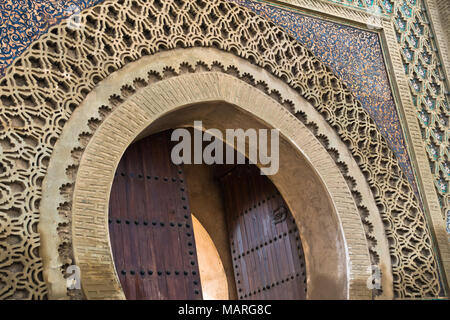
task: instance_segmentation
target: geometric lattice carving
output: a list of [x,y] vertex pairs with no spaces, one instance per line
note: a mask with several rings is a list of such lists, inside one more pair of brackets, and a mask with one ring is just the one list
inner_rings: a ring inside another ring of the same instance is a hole
[[431,170],[435,179],[435,185],[444,216],[447,220],[447,229],[450,233],[450,202],[449,187],[450,165],[450,151],[449,147],[450,131],[448,131],[450,106],[449,101],[449,87],[445,80],[443,66],[439,58],[436,42],[425,5],[423,0],[413,0],[411,1],[396,1],[394,9],[394,25],[399,43],[402,49],[401,54],[405,72],[409,79],[409,85],[414,104],[417,110],[417,116],[426,148]]
[[39,202],[42,182],[53,147],[70,115],[97,83],[124,65],[145,55],[178,47],[191,47],[198,46],[213,47],[233,53],[257,65],[283,80],[315,106],[348,146],[375,194],[390,245],[394,279],[394,290],[397,297],[438,296],[440,289],[437,266],[429,231],[417,200],[395,157],[367,113],[340,81],[316,58],[281,29],[245,9],[224,1],[184,0],[156,1],[107,1],[81,13],[82,28],[73,30],[64,23],[54,27],[16,59],[0,83],[0,130],[1,159],[0,184],[1,188],[0,209],[1,224],[0,241],[5,248],[2,252],[0,264],[0,298],[17,297],[25,291],[26,297],[43,298],[46,290],[41,274],[42,264],[37,252],[39,238],[36,227],[39,220]]

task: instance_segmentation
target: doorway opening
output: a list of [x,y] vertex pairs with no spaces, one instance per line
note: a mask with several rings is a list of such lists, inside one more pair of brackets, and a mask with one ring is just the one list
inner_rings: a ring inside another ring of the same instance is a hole
[[111,192],[109,210],[109,224],[110,238],[117,274],[127,299],[306,299],[306,264],[299,232],[295,220],[277,188],[256,166],[251,164],[233,165],[174,165],[170,157],[171,146],[171,129],[143,138],[132,144],[123,155],[116,172]]

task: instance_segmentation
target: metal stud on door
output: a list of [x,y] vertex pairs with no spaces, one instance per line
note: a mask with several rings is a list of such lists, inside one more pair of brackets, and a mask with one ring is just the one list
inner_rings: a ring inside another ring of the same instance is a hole
[[202,299],[201,287],[192,222],[182,167],[173,164],[170,158],[170,130],[143,139],[133,144],[127,149],[118,166],[111,192],[109,208],[109,224],[110,238],[117,272],[127,299]]

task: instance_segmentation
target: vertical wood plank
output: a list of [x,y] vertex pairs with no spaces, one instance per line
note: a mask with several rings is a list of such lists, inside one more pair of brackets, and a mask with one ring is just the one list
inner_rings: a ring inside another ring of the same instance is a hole
[[[236,285],[239,290],[238,295],[239,299],[306,299],[306,271],[301,242],[295,221],[286,204],[272,182],[265,176],[260,175],[259,169],[252,165],[237,165],[235,168],[220,177],[226,210],[235,275]],[[276,217],[275,212],[284,213]]]

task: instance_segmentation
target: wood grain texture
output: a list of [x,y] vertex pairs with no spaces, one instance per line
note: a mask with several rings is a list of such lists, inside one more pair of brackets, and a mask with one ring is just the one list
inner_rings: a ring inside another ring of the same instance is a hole
[[192,222],[182,167],[174,165],[170,158],[170,130],[143,139],[131,145],[124,154],[116,172],[110,198],[109,222],[111,243],[116,269],[126,297],[131,300],[152,299],[183,299],[194,300],[202,298],[200,281]]
[[223,189],[230,239],[237,290],[239,299],[271,299],[288,299],[297,300],[306,298],[306,269],[302,246],[298,230],[293,217],[280,194],[270,180],[265,176],[260,175],[258,167],[250,165],[239,165],[227,172],[220,178]]

